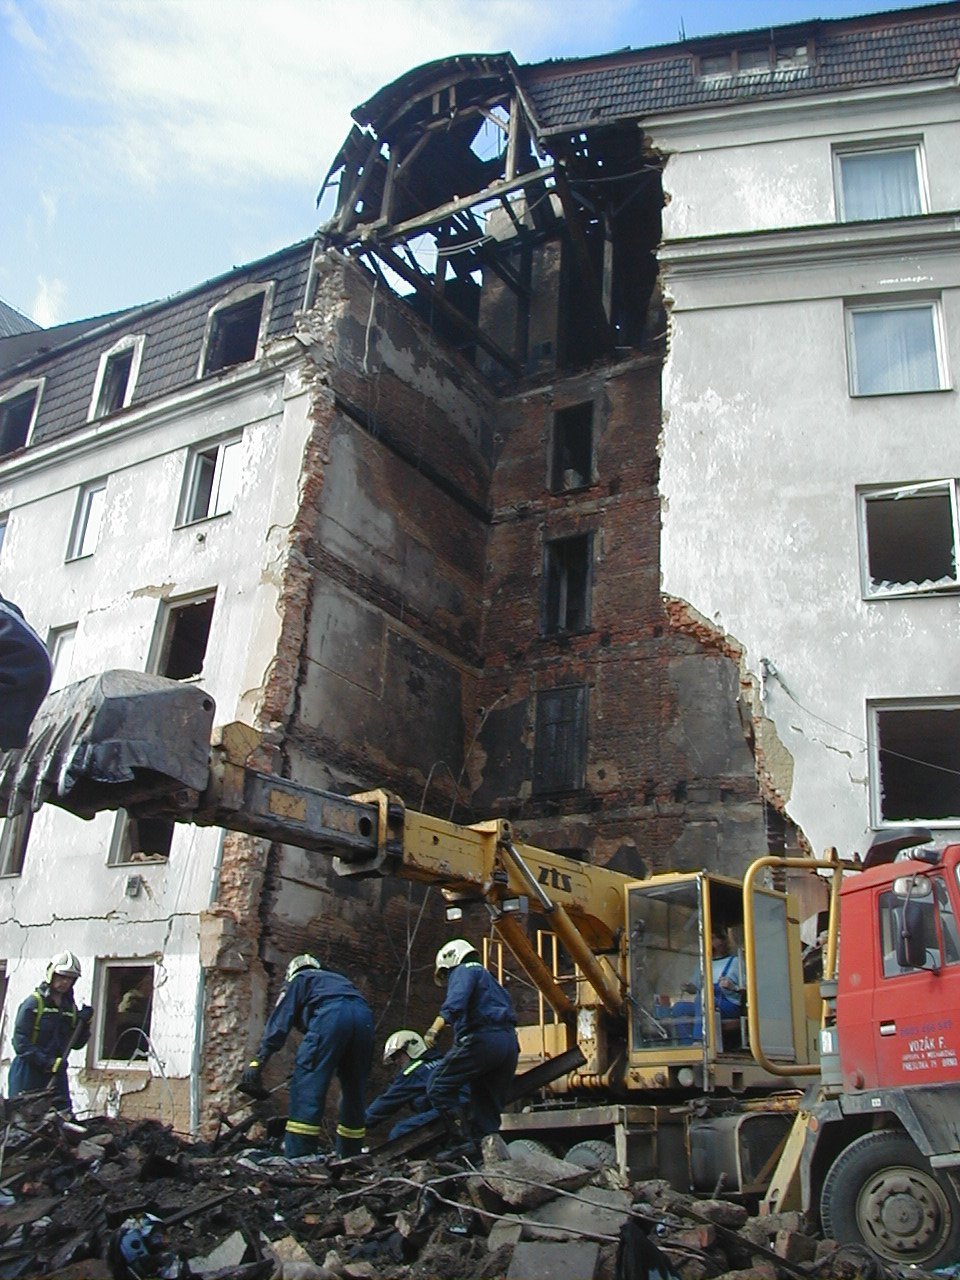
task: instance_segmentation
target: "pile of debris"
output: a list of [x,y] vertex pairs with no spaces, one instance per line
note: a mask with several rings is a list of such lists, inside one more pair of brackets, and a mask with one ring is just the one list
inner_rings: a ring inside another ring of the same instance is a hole
[[556,1159],[532,1142],[485,1139],[482,1155],[387,1161],[376,1154],[332,1164],[319,1159],[289,1161],[258,1147],[237,1151],[238,1131],[207,1145],[186,1142],[158,1123],[96,1118],[79,1123],[49,1111],[31,1118],[22,1109],[4,1124],[0,1158],[0,1278],[48,1276],[64,1280],[125,1280],[129,1277],[203,1277],[207,1280],[463,1280],[647,1280],[688,1280],[737,1275],[769,1280],[888,1274],[868,1256],[810,1236],[797,1213],[752,1218],[741,1204],[682,1196],[660,1180],[630,1185],[597,1158],[591,1168]]

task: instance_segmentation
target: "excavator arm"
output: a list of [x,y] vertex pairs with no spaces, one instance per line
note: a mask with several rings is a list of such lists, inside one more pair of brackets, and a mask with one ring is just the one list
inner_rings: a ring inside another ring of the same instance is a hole
[[71,686],[46,700],[24,749],[0,755],[0,812],[14,813],[49,801],[86,819],[103,810],[124,808],[136,816],[163,816],[182,822],[224,828],[331,855],[337,875],[358,878],[390,875],[438,887],[451,902],[483,901],[501,938],[565,1025],[572,1045],[577,1008],[533,946],[520,919],[524,902],[546,918],[609,1016],[623,1018],[626,1002],[617,964],[602,964],[599,953],[617,953],[622,926],[625,876],[516,842],[509,822],[500,819],[464,826],[410,810],[384,790],[346,796],[314,788],[270,771],[275,754],[255,729],[236,722],[211,733],[215,704],[202,689],[142,673],[111,671]]

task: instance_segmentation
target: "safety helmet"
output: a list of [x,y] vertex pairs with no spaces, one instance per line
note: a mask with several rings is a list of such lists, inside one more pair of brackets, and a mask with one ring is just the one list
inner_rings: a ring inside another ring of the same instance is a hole
[[49,961],[46,972],[46,980],[49,984],[55,976],[67,976],[75,979],[80,977],[81,973],[80,963],[74,952],[64,951],[53,956]]
[[426,1051],[426,1045],[424,1040],[417,1032],[407,1029],[402,1029],[392,1033],[386,1042],[383,1055],[383,1062],[386,1063],[402,1050],[412,1059],[420,1058]]
[[288,964],[285,975],[285,981],[290,982],[295,975],[301,971],[308,968],[313,969],[320,969],[323,967],[315,956],[308,953],[304,953],[294,957]]
[[458,966],[469,954],[476,954],[476,946],[464,939],[460,938],[452,940],[441,947],[436,956],[434,979],[437,985],[442,985],[444,973]]

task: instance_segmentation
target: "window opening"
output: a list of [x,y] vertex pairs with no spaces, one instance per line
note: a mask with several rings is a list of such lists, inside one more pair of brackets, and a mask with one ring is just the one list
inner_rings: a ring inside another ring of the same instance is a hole
[[533,775],[533,791],[540,794],[565,791],[581,790],[584,785],[586,746],[586,716],[587,686],[574,686],[537,693]]
[[0,877],[21,875],[33,817],[29,808],[25,808],[22,812],[12,817],[0,818]]
[[941,704],[937,705],[907,705],[873,708],[874,766],[872,770],[877,818],[881,823],[922,822],[929,824],[956,825],[960,817],[960,705]]
[[5,515],[0,515],[0,553],[2,550],[8,527],[9,517]]
[[261,291],[231,305],[224,306],[212,313],[203,373],[208,374],[253,360],[256,356],[265,297],[265,293]]
[[47,646],[52,666],[51,692],[62,688],[70,681],[77,630],[77,623],[73,625],[51,630],[49,634]]
[[836,153],[840,221],[875,220],[915,215],[925,212],[921,179],[919,146],[912,145],[898,148],[874,148]]
[[240,470],[240,440],[236,438],[202,449],[192,454],[189,463],[181,524],[187,524],[229,512],[234,504],[238,487]]
[[898,595],[940,590],[954,590],[960,587],[956,552],[958,522],[957,481],[951,480],[862,494],[866,557],[866,595]]
[[106,481],[100,481],[83,488],[79,497],[68,555],[68,559],[76,559],[93,555],[98,543],[102,520],[106,490]]
[[158,674],[177,680],[184,680],[199,676],[202,670],[209,637],[215,601],[215,594],[169,606],[167,611],[158,669]]
[[933,302],[901,307],[852,308],[848,310],[851,389],[853,395],[869,395],[939,390],[942,386],[937,321]]
[[109,860],[109,865],[165,861],[169,859],[175,827],[174,820],[158,817],[131,817],[121,814],[116,824]]
[[583,630],[590,624],[591,557],[592,535],[585,534],[548,541],[544,549],[544,592],[543,634]]
[[0,456],[11,453],[25,446],[27,442],[36,411],[40,387],[34,386],[27,390],[0,402]]
[[550,487],[553,492],[562,492],[590,485],[592,478],[593,430],[593,402],[583,402],[558,411],[554,414],[553,450]]
[[97,1054],[98,1060],[109,1062],[145,1062],[149,1056],[155,974],[154,965],[104,963],[102,971],[100,1007],[102,1011],[100,1020]]
[[109,356],[105,365],[97,407],[96,416],[101,417],[114,413],[125,407],[127,391],[133,363],[134,349],[130,347],[125,350]]

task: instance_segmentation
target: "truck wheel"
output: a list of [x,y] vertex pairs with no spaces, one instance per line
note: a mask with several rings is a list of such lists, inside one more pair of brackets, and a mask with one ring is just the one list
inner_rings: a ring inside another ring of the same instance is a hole
[[960,1251],[960,1204],[951,1185],[940,1179],[906,1134],[896,1131],[871,1131],[847,1145],[831,1167],[823,1185],[820,1209],[824,1234],[842,1243],[861,1243],[884,1260],[933,1267],[955,1261]]
[[590,1169],[597,1169],[617,1166],[616,1148],[611,1143],[595,1139],[588,1139],[577,1143],[566,1152],[564,1159],[569,1162]]
[[534,1155],[541,1154],[552,1155],[548,1146],[539,1140],[528,1138],[518,1138],[510,1141],[506,1146],[511,1157],[521,1159],[526,1155]]

